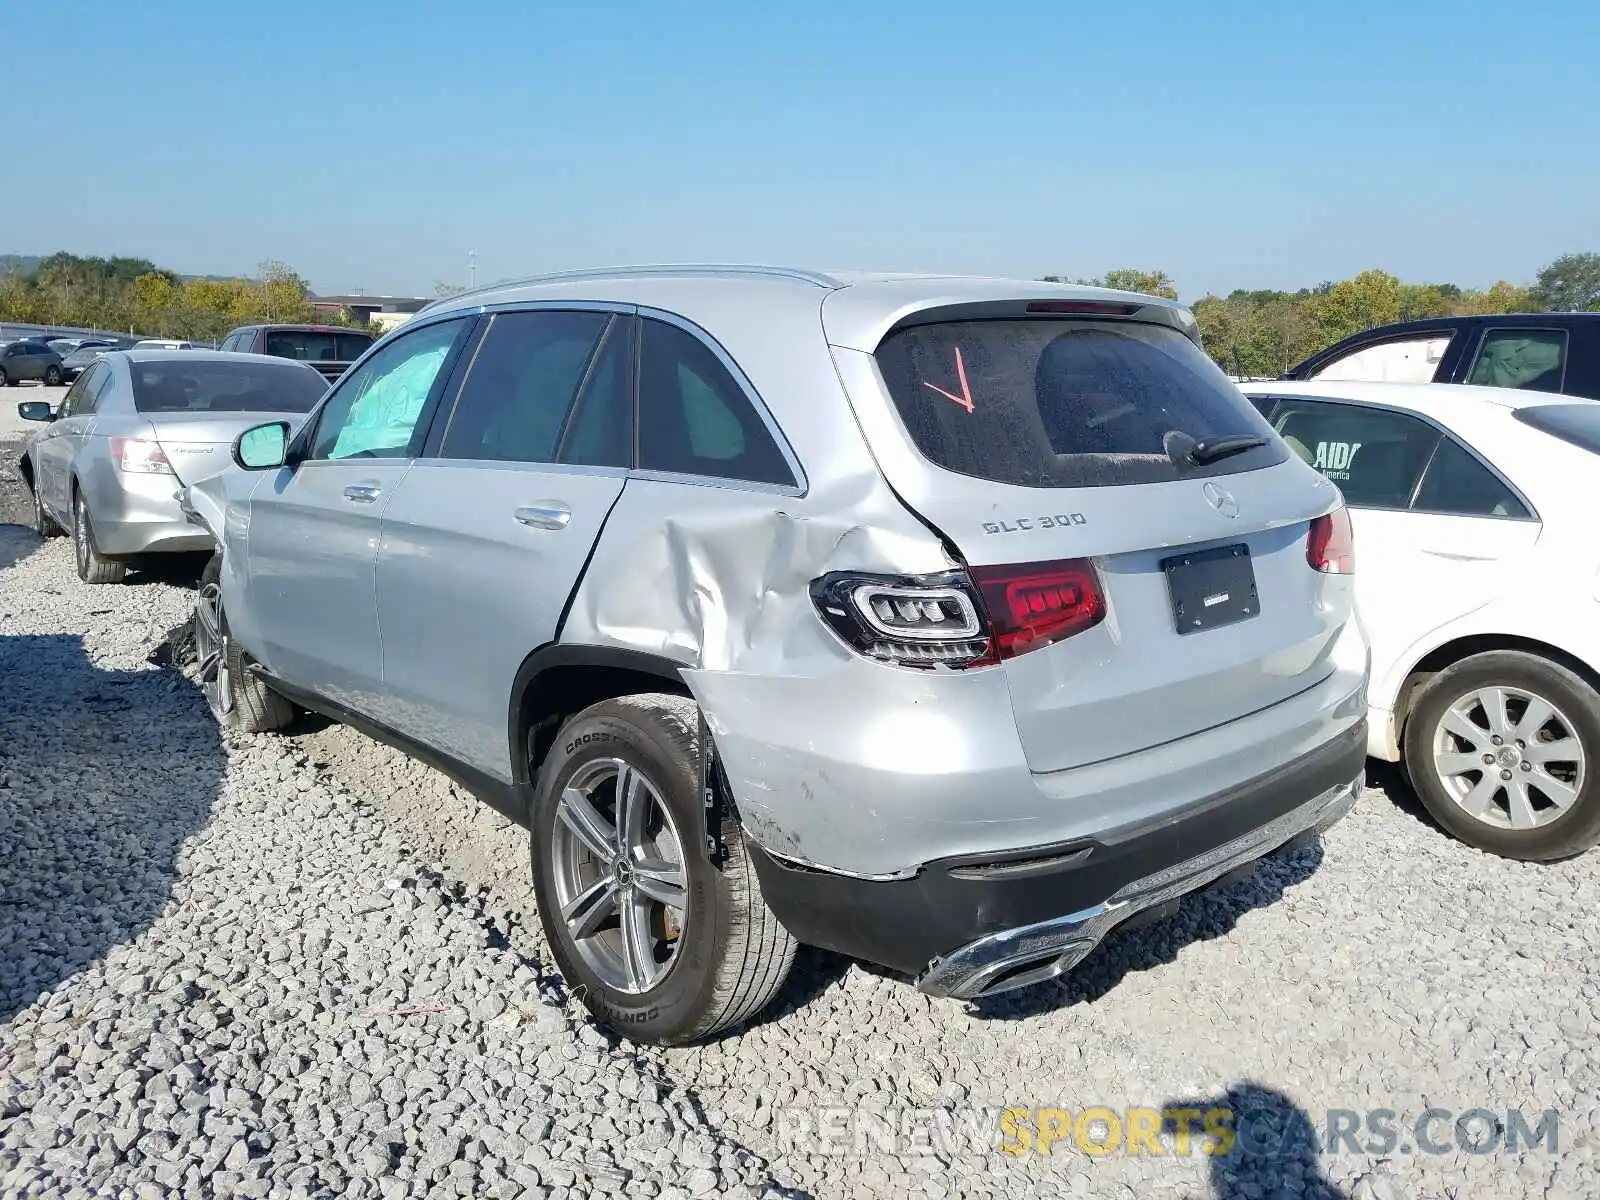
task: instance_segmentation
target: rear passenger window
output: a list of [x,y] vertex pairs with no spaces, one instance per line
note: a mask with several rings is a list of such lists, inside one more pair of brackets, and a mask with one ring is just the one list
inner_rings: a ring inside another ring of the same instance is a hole
[[58,417],[63,418],[79,415],[86,410],[88,391],[99,367],[95,366],[80,375],[69,388],[58,406]]
[[80,413],[90,413],[95,412],[114,380],[110,366],[97,364],[91,370],[89,383],[76,411]]
[[353,332],[326,330],[273,330],[266,334],[263,350],[267,355],[312,362],[354,362],[375,342],[370,336]]
[[613,319],[608,313],[539,311],[496,315],[474,359],[444,436],[440,456],[445,458],[548,463],[557,461],[557,447],[570,410],[596,359],[602,336]]
[[557,451],[557,461],[568,464],[625,468],[631,466],[633,421],[631,378],[632,344],[632,320],[619,318],[612,321],[604,335],[580,392],[577,407],[569,419]]
[[1503,481],[1487,468],[1467,449],[1452,438],[1446,437],[1439,446],[1428,466],[1413,506],[1418,511],[1469,516],[1489,516],[1523,518],[1530,516],[1528,510]]
[[[945,470],[994,482],[1042,488],[1135,484],[1254,470],[1286,460],[1282,447],[1270,438],[1270,427],[1208,356],[1178,329],[1146,323],[999,319],[916,325],[893,333],[879,346],[875,358],[911,439],[924,457]],[[1167,452],[1169,433],[1197,440],[1236,436],[1262,436],[1267,443],[1204,467],[1179,466]]]
[[646,319],[642,324],[639,391],[639,467],[643,469],[780,485],[794,485],[796,481],[776,442],[744,391],[713,352],[700,338],[665,322]]
[[1467,383],[1560,393],[1562,385],[1568,337],[1563,330],[1500,329],[1486,330]]
[[1280,436],[1292,450],[1339,487],[1349,505],[1360,507],[1406,509],[1441,435],[1434,426],[1401,413],[1346,404],[1287,400],[1277,410],[1274,423]]

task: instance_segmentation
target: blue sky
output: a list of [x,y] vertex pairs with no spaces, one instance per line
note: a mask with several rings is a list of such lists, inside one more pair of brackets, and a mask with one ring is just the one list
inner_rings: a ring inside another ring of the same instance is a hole
[[767,261],[809,266],[1088,275],[1123,266],[1167,269],[1190,301],[1210,289],[1306,285],[1380,265],[1409,280],[1524,281],[1560,252],[1600,249],[1600,2],[1527,0],[1519,5],[1400,3],[1162,5],[1042,3],[571,4],[391,0],[371,5],[108,0],[50,5],[38,54],[8,54],[0,102],[9,130],[45,133],[32,168],[14,153],[0,179],[0,251],[132,254],[192,273],[248,271],[265,258],[286,260],[322,291],[432,291],[436,281],[466,283],[470,250],[477,250],[479,281],[574,266],[643,261]]

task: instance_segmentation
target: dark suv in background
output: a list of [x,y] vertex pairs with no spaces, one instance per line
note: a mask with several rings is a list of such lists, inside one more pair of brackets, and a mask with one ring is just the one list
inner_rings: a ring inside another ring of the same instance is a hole
[[61,356],[42,340],[27,338],[0,343],[0,387],[33,379],[48,386],[59,386],[63,381],[64,376]]
[[331,381],[338,379],[376,340],[373,335],[359,330],[334,326],[272,324],[237,328],[228,334],[218,349],[225,351],[264,354],[308,362]]
[[1379,326],[1347,338],[1307,358],[1281,377],[1296,380],[1434,382],[1503,386],[1600,399],[1600,313],[1567,312],[1431,318]]

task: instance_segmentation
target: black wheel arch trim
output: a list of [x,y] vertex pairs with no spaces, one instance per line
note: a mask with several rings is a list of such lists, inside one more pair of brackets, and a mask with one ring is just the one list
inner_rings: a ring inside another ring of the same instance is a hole
[[653,653],[623,648],[557,642],[547,644],[535,650],[524,659],[515,676],[508,705],[508,744],[512,750],[512,775],[517,786],[531,789],[532,781],[525,741],[536,709],[534,700],[538,678],[555,670],[576,667],[589,667],[623,671],[660,679],[675,692],[687,692],[681,671],[687,665]]

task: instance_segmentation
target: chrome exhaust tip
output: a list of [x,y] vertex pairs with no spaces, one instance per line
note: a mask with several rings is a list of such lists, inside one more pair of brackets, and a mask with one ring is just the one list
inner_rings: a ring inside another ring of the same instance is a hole
[[1270,822],[1223,845],[1129,883],[1104,902],[1078,912],[987,935],[931,961],[914,983],[925,994],[944,998],[975,1000],[1054,979],[1078,965],[1112,930],[1138,914],[1161,907],[1214,884],[1234,872],[1254,865],[1261,858],[1303,838],[1317,837],[1351,811],[1363,784],[1363,776],[1334,787]]

